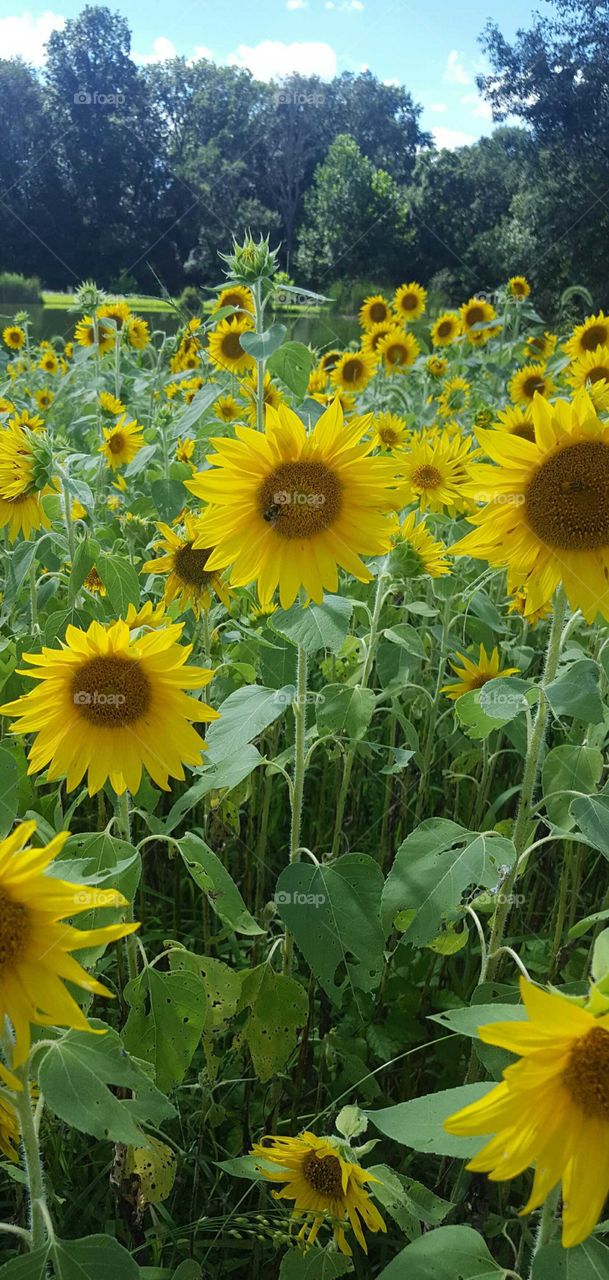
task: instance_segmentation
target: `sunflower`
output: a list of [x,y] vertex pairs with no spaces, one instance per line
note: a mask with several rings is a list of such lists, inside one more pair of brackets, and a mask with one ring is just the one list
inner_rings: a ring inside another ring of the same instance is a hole
[[44,411],[50,408],[54,399],[54,393],[45,387],[35,392],[35,398],[38,408]]
[[518,275],[510,278],[507,284],[507,291],[509,296],[518,300],[524,300],[531,294],[531,287],[525,276]]
[[64,845],[69,832],[58,833],[46,846],[33,848],[28,844],[36,829],[34,820],[19,825],[0,845],[0,953],[2,968],[2,983],[0,989],[0,1023],[6,1015],[14,1028],[13,1067],[18,1067],[28,1058],[31,1044],[30,1026],[63,1026],[85,1031],[93,1030],[83,1012],[64,985],[64,979],[90,993],[111,998],[111,993],[76,962],[70,952],[106,945],[135,931],[139,926],[132,923],[121,923],[89,930],[77,930],[65,920],[92,908],[121,908],[129,904],[117,890],[102,890],[68,882],[45,873]]
[[526,618],[526,622],[534,629],[538,622],[551,616],[552,612],[552,605],[549,601],[539,609],[527,615],[527,594],[526,590],[522,588],[515,592],[508,605],[508,612],[521,616]]
[[362,334],[361,345],[362,350],[376,356],[378,353],[381,342],[391,333],[395,330],[395,319],[391,316],[388,320],[370,327]]
[[492,1181],[504,1181],[520,1175],[534,1162],[536,1167],[531,1195],[522,1213],[527,1213],[540,1206],[555,1187],[562,1182],[563,1214],[562,1242],[564,1249],[578,1245],[592,1232],[602,1212],[609,1189],[609,1016],[594,1017],[586,1008],[555,992],[549,993],[521,978],[520,987],[528,1018],[526,1022],[496,1022],[479,1027],[480,1040],[518,1055],[520,1059],[504,1070],[502,1082],[476,1102],[448,1118],[444,1128],[458,1136],[494,1134],[467,1166],[471,1171],[487,1173]]
[[434,346],[438,346],[451,345],[461,335],[462,329],[462,323],[460,315],[452,310],[441,314],[436,320],[432,326],[431,331],[431,341]]
[[471,386],[463,377],[455,376],[447,381],[438,399],[439,412],[441,416],[451,417],[456,413],[461,413],[466,409],[470,398]]
[[209,357],[215,365],[235,374],[241,374],[255,367],[255,359],[244,350],[241,344],[241,339],[244,333],[253,331],[252,321],[249,316],[240,315],[231,320],[222,320],[217,327],[209,335]]
[[225,423],[229,423],[238,419],[242,413],[242,409],[235,398],[231,395],[227,394],[216,399],[214,403],[214,412],[216,417]]
[[402,321],[415,321],[424,313],[427,299],[427,291],[415,281],[401,286],[396,290],[393,300],[393,310]]
[[460,434],[450,435],[443,430],[430,438],[412,437],[405,458],[400,464],[400,470],[407,483],[407,503],[417,503],[420,509],[435,512],[446,511],[450,514],[470,510],[471,503],[466,491],[471,478],[469,467],[473,459],[470,449],[470,441],[463,439]]
[[176,461],[191,465],[192,458],[196,447],[196,442],[191,438],[187,437],[183,439],[179,438],[176,445],[175,456]]
[[606,409],[609,405],[609,347],[601,346],[574,361],[567,377],[570,385],[576,390],[586,387],[595,405],[602,410]]
[[86,347],[93,347],[98,346],[99,354],[103,355],[114,348],[115,340],[115,330],[98,322],[96,327],[95,322],[91,316],[86,315],[75,325],[74,338],[79,345]]
[[[257,369],[253,369],[252,373],[245,376],[241,382],[239,390],[241,395],[247,399],[247,406],[244,415],[246,419],[252,426],[256,426],[257,420],[257,405],[258,383]],[[283,396],[268,372],[264,374],[263,387],[263,398],[265,409],[270,405],[276,409],[283,401]]]
[[107,590],[95,566],[92,566],[84,579],[83,586],[92,594],[104,597],[107,595]]
[[[274,1193],[277,1199],[294,1201],[293,1218],[303,1216],[305,1221],[298,1236],[309,1246],[313,1244],[325,1219],[331,1221],[335,1241],[341,1253],[352,1257],[352,1250],[345,1236],[345,1228],[350,1225],[361,1248],[368,1253],[362,1223],[373,1233],[386,1230],[384,1220],[371,1200],[367,1186],[381,1181],[345,1156],[345,1148],[349,1155],[351,1150],[345,1144],[331,1138],[321,1138],[307,1131],[296,1137],[269,1136],[253,1146],[252,1154],[263,1161],[259,1171],[267,1180],[287,1184]],[[267,1169],[268,1163],[279,1166],[273,1173]]]
[[488,655],[484,646],[480,644],[478,659],[473,660],[460,653],[456,654],[458,664],[450,660],[450,665],[458,679],[442,687],[441,692],[445,693],[451,700],[456,700],[464,694],[479,689],[491,680],[502,677],[507,677],[518,672],[519,668],[508,668],[500,669],[499,649],[495,647]]
[[150,334],[148,322],[140,317],[134,317],[127,322],[126,329],[126,334],[128,343],[134,350],[141,350],[150,344]]
[[0,396],[0,413],[15,413],[15,408],[14,403],[2,396]]
[[38,669],[19,673],[39,681],[35,689],[0,708],[1,713],[19,718],[10,732],[37,734],[29,754],[31,775],[47,767],[49,783],[65,776],[68,791],[78,786],[86,772],[90,796],[99,791],[108,778],[117,794],[138,792],[143,766],[158,786],[169,791],[168,777],[184,779],[183,764],[199,765],[205,744],[189,722],[215,720],[218,714],[205,704],[185,695],[183,689],[201,689],[211,681],[212,671],[184,665],[193,647],[179,645],[183,624],[174,624],[132,639],[127,622],[119,621],[105,626],[93,621],[86,632],[69,625],[60,649],[43,648],[42,654],[22,655]]
[[426,575],[434,578],[447,575],[451,570],[444,545],[439,541],[435,540],[429,531],[424,520],[417,520],[417,514],[413,511],[406,516],[394,534],[394,549],[397,563],[403,568],[408,565],[408,577],[416,577]]
[[609,346],[609,318],[601,310],[597,315],[589,317],[580,325],[575,327],[571,337],[565,345],[564,349],[573,361],[602,346]]
[[389,304],[381,294],[371,295],[364,300],[359,312],[359,319],[361,327],[366,330],[372,329],[377,325],[385,322],[391,318],[391,309]]
[[8,527],[10,541],[14,541],[21,531],[27,540],[31,533],[41,528],[50,528],[50,522],[41,504],[42,497],[49,491],[46,483],[47,475],[46,470],[39,472],[38,451],[36,445],[36,436],[15,420],[11,420],[6,428],[0,432],[0,528]]
[[433,378],[440,378],[444,376],[448,370],[448,361],[443,357],[432,355],[426,359],[426,370]]
[[312,395],[324,392],[327,384],[327,375],[319,365],[310,371],[307,387],[307,394]]
[[17,1115],[12,1105],[0,1098],[0,1152],[5,1158],[14,1163],[19,1163],[19,1152],[20,1130]]
[[[492,304],[481,298],[472,297],[468,302],[463,304],[460,309],[460,315],[462,326],[470,342],[484,344],[496,330],[492,326],[492,322],[496,317],[496,312]],[[486,326],[479,329],[478,326]]]
[[380,342],[378,346],[378,353],[382,359],[385,370],[389,374],[406,372],[414,363],[420,353],[420,347],[413,335],[401,329],[394,328]]
[[538,393],[546,398],[554,392],[556,388],[551,377],[547,372],[545,366],[540,364],[530,364],[517,371],[510,380],[508,387],[509,394],[514,403],[532,403],[535,396]]
[[339,404],[345,418],[353,414],[356,402],[354,395],[340,389],[327,394],[319,393],[314,394],[312,398],[319,403],[327,407],[331,405],[335,402]]
[[322,354],[319,361],[320,368],[327,374],[332,372],[339,360],[343,354],[339,349],[330,349]]
[[535,438],[535,430],[533,422],[531,404],[511,406],[497,413],[497,418],[489,424],[500,430],[507,431],[517,437],[534,442]]
[[165,523],[157,523],[157,527],[164,537],[153,543],[153,550],[166,552],[163,556],[147,561],[143,566],[144,572],[168,575],[163,598],[164,605],[168,605],[176,598],[179,602],[182,610],[190,607],[197,618],[203,610],[209,610],[212,600],[212,590],[221,600],[226,608],[230,608],[231,592],[222,581],[217,571],[208,572],[206,566],[211,553],[210,549],[193,546],[199,530],[197,518],[187,513],[184,519],[184,531],[182,537]]
[[124,413],[110,428],[103,428],[104,443],[100,446],[98,451],[103,454],[106,459],[107,464],[113,471],[131,462],[144,443],[142,429],[135,420],[127,421]]
[[53,351],[46,351],[39,362],[39,368],[51,375],[55,375],[59,368],[59,363],[57,357]]
[[102,319],[108,319],[113,322],[117,331],[120,331],[129,321],[131,317],[131,311],[129,306],[123,299],[115,299],[99,307],[97,313],[98,317]]
[[332,371],[331,376],[334,386],[348,392],[358,393],[365,388],[375,373],[375,361],[373,356],[368,352],[360,350],[355,352],[345,352],[337,361]]
[[390,547],[391,522],[387,515],[401,506],[396,468],[392,458],[371,457],[374,442],[362,439],[372,424],[369,416],[345,427],[341,407],[335,400],[319,419],[309,436],[298,416],[285,405],[267,409],[265,434],[240,426],[235,429],[237,440],[213,440],[217,453],[208,458],[213,468],[185,482],[187,489],[211,505],[202,515],[195,547],[214,547],[206,569],[218,571],[232,564],[231,583],[237,587],[257,580],[260,599],[270,600],[279,584],[282,608],[290,608],[301,586],[319,604],[324,590],[337,591],[339,565],[362,582],[372,577],[360,557],[385,553]]
[[22,410],[11,417],[8,422],[8,426],[12,428],[24,429],[36,433],[41,432],[44,428],[44,421],[40,415],[31,413],[27,410]]
[[105,412],[113,416],[117,417],[126,412],[126,407],[119,398],[109,392],[103,391],[99,393],[99,404],[101,409]]
[[73,342],[70,341],[65,343],[63,353],[66,360],[73,358],[74,351]]
[[9,325],[3,329],[2,336],[4,343],[10,350],[17,351],[21,350],[24,346],[26,342],[26,331],[19,325]]
[[406,442],[408,430],[405,420],[390,412],[384,412],[375,416],[372,423],[372,427],[375,444],[381,448],[392,452],[403,448]]
[[609,620],[609,428],[600,421],[588,393],[579,390],[571,403],[559,400],[552,404],[536,395],[532,410],[535,432],[534,444],[501,431],[479,432],[480,444],[497,466],[478,464],[473,471],[473,480],[485,497],[486,507],[469,520],[476,527],[451,549],[453,554],[471,556],[508,568],[508,591],[527,587],[526,618],[552,599],[555,589],[562,582],[573,610],[579,608],[590,623],[598,612]]
[[163,602],[156,604],[148,600],[139,610],[130,602],[125,616],[125,620],[131,631],[143,627],[156,629],[164,624],[166,620],[165,606]]
[[73,499],[71,503],[70,512],[72,521],[81,520],[87,518],[88,513],[86,509],[77,499]]
[[540,362],[546,361],[553,355],[557,342],[557,336],[547,331],[542,334],[530,336],[525,343],[525,354],[531,359]]
[[[213,307],[214,312],[227,307],[232,307],[235,313],[244,312],[254,315],[255,309],[254,299],[250,289],[245,286],[238,284],[234,284],[230,286],[222,289]],[[234,316],[226,317],[232,319]]]

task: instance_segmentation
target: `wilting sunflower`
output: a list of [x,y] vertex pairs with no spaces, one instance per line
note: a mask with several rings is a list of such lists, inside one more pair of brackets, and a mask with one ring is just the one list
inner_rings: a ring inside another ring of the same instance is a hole
[[215,548],[206,565],[209,572],[232,565],[231,582],[237,586],[257,581],[260,598],[270,600],[279,584],[281,606],[289,609],[302,585],[310,597],[320,604],[324,590],[337,591],[339,565],[363,582],[372,576],[360,557],[382,554],[389,549],[392,527],[388,514],[401,506],[395,462],[390,458],[370,457],[375,443],[363,439],[372,424],[369,416],[344,426],[342,410],[336,401],[329,406],[308,436],[298,415],[286,406],[267,410],[265,433],[240,426],[235,429],[237,440],[213,439],[217,453],[208,458],[213,467],[185,482],[187,489],[211,505],[202,515],[195,546]]
[[7,1159],[14,1163],[19,1163],[19,1152],[20,1130],[17,1115],[12,1105],[7,1101],[0,1099],[0,1153]]
[[609,1190],[609,1016],[594,1017],[589,1011],[558,993],[548,993],[521,978],[520,987],[528,1018],[527,1022],[496,1022],[479,1027],[480,1040],[519,1055],[519,1060],[504,1070],[502,1082],[476,1102],[450,1117],[445,1123],[447,1131],[458,1136],[494,1135],[467,1166],[471,1171],[486,1173],[493,1182],[515,1178],[535,1163],[532,1192],[522,1214],[539,1207],[555,1187],[562,1183],[563,1215],[562,1242],[565,1249],[578,1245],[594,1230]]
[[60,649],[44,648],[41,653],[22,656],[38,670],[19,672],[39,681],[35,689],[0,708],[1,713],[19,718],[10,732],[37,735],[29,753],[30,775],[48,767],[49,782],[66,776],[68,790],[73,790],[88,772],[89,795],[97,793],[108,778],[117,794],[139,790],[143,766],[158,786],[169,791],[168,777],[184,779],[183,765],[199,765],[205,744],[190,723],[216,720],[218,713],[205,704],[184,694],[183,689],[202,689],[212,679],[212,671],[184,665],[193,647],[178,644],[184,624],[175,624],[133,638],[126,622],[118,621],[105,627],[94,621],[86,632],[69,625]]
[[426,370],[433,378],[440,378],[444,376],[448,370],[448,361],[443,357],[432,355],[426,359]]
[[450,665],[458,679],[449,683],[442,687],[441,692],[445,693],[450,700],[456,700],[464,694],[481,688],[488,682],[497,678],[510,676],[518,672],[519,668],[508,668],[500,669],[500,662],[499,651],[496,646],[488,655],[484,646],[480,644],[478,659],[474,661],[461,653],[456,654],[458,662],[450,661]]
[[32,848],[29,843],[36,829],[34,820],[18,826],[0,845],[0,959],[2,978],[0,989],[0,1022],[7,1015],[15,1032],[12,1066],[17,1068],[28,1058],[31,1044],[30,1026],[63,1026],[85,1031],[92,1030],[86,1017],[64,984],[65,979],[88,992],[112,998],[112,993],[79,965],[70,952],[106,945],[135,931],[139,926],[132,923],[120,923],[89,930],[79,930],[64,921],[92,908],[121,908],[129,904],[117,890],[104,890],[70,882],[44,874],[61,851],[69,833],[59,833],[44,847]]
[[93,347],[98,346],[98,351],[102,355],[113,349],[115,342],[115,330],[108,325],[104,326],[98,319],[97,326],[91,316],[86,315],[77,323],[74,333],[74,339],[80,345],[86,347]]
[[466,409],[469,402],[471,390],[470,384],[463,377],[455,376],[447,381],[438,399],[438,411],[442,417],[451,417],[457,413],[461,413]]
[[441,314],[433,324],[431,330],[431,341],[434,346],[452,345],[461,334],[462,330],[462,324],[461,319],[458,313],[452,311],[448,311]]
[[519,405],[507,408],[497,413],[497,418],[489,424],[500,430],[506,431],[520,438],[535,442],[535,431],[533,421],[531,403],[523,406]]
[[601,346],[574,361],[567,376],[570,385],[576,390],[586,387],[596,407],[603,410],[609,406],[609,347]]
[[127,322],[126,329],[126,335],[128,344],[135,350],[143,350],[150,342],[150,334],[148,322],[140,317],[134,317]]
[[[352,1257],[352,1251],[344,1232],[350,1225],[361,1248],[367,1253],[367,1245],[362,1224],[371,1232],[386,1231],[384,1220],[370,1197],[367,1186],[381,1181],[344,1155],[345,1145],[331,1138],[321,1138],[306,1131],[297,1137],[268,1136],[253,1146],[252,1154],[262,1160],[260,1172],[267,1180],[287,1184],[274,1193],[277,1199],[294,1201],[292,1218],[304,1217],[304,1223],[298,1237],[309,1246],[314,1242],[324,1221],[332,1224],[335,1241],[341,1253]],[[269,1163],[279,1166],[274,1173],[266,1168]]]
[[92,595],[98,595],[103,598],[107,595],[107,590],[102,580],[96,567],[92,565],[84,580],[83,585]]
[[230,320],[222,320],[214,331],[210,331],[208,343],[209,357],[215,365],[235,374],[241,374],[255,367],[255,359],[245,351],[241,344],[241,338],[247,332],[251,332],[253,328],[252,319],[248,316],[240,315]]
[[424,313],[427,299],[427,291],[419,284],[414,281],[399,287],[394,294],[393,303],[394,312],[402,322],[416,320]]
[[126,412],[126,407],[119,398],[109,392],[103,391],[99,393],[99,404],[101,409],[105,412],[113,416],[117,417]]
[[346,352],[338,360],[332,370],[331,376],[334,386],[348,392],[357,393],[363,390],[368,384],[375,372],[375,361],[373,356],[368,352],[361,350],[354,352]]
[[391,333],[395,330],[395,318],[392,317],[388,320],[370,327],[362,333],[361,344],[362,350],[368,352],[374,356],[378,356],[381,342]]
[[8,527],[10,541],[14,541],[21,531],[27,540],[31,533],[41,528],[50,528],[50,522],[43,509],[41,499],[48,491],[48,467],[42,452],[38,446],[36,434],[13,419],[0,433],[0,528]]
[[518,275],[510,278],[507,285],[507,291],[510,297],[519,300],[524,300],[531,294],[531,287],[525,276]]
[[162,601],[155,605],[152,601],[147,601],[138,609],[130,602],[125,618],[130,631],[143,627],[155,629],[165,624],[166,618],[165,606]]
[[157,527],[164,537],[152,544],[153,550],[166,552],[161,557],[147,561],[142,567],[147,573],[168,575],[163,598],[164,604],[168,605],[176,598],[179,602],[182,610],[190,607],[197,618],[203,609],[209,610],[212,600],[212,591],[229,609],[231,593],[221,579],[217,571],[208,572],[206,567],[211,551],[206,548],[194,548],[195,539],[198,533],[198,518],[186,514],[184,521],[184,533],[180,535],[165,523],[157,523]]
[[124,413],[112,427],[102,428],[104,440],[98,451],[103,454],[108,465],[113,471],[129,463],[133,459],[144,444],[142,429],[135,420],[127,421]]
[[525,344],[525,353],[529,359],[539,362],[545,362],[553,355],[557,342],[557,335],[551,333],[547,331],[542,334],[533,335],[528,338]]
[[508,391],[514,403],[526,403],[531,404],[536,394],[547,397],[554,393],[556,388],[551,376],[542,364],[530,364],[517,371],[513,376],[508,385]]
[[372,423],[372,428],[375,443],[385,450],[394,451],[403,449],[408,435],[408,430],[405,420],[390,412],[384,412],[374,416]]
[[511,593],[523,586],[527,591],[526,618],[552,599],[555,589],[562,581],[572,609],[581,609],[587,621],[592,622],[598,611],[609,620],[609,427],[600,421],[588,393],[579,390],[571,403],[561,400],[551,403],[537,395],[532,405],[536,442],[532,443],[499,430],[478,433],[483,450],[498,466],[479,464],[473,470],[473,480],[487,504],[482,511],[468,518],[476,527],[451,549],[453,554],[471,556],[508,569],[508,588]]
[[391,316],[391,309],[389,304],[385,298],[380,294],[375,295],[371,295],[364,300],[359,312],[359,320],[362,328],[368,330],[373,328],[377,325],[386,322]]
[[129,322],[131,315],[131,311],[129,306],[123,299],[116,299],[100,306],[97,312],[98,317],[102,319],[108,319],[112,321],[117,331],[119,331]]
[[10,350],[17,351],[22,349],[26,342],[26,332],[20,325],[9,325],[3,329],[2,336],[4,343]]
[[[484,299],[474,297],[460,307],[460,313],[462,326],[469,340],[474,343],[478,340],[482,344],[487,341],[495,329],[491,322],[496,319],[496,312],[494,307]],[[486,326],[479,329],[478,326]]]
[[538,622],[547,618],[552,614],[552,607],[551,603],[547,603],[539,609],[532,613],[527,613],[527,592],[523,589],[518,589],[510,601],[508,607],[508,612],[521,616],[526,618],[528,625],[534,628]]
[[446,550],[443,544],[434,538],[427,527],[424,519],[417,519],[417,513],[413,511],[407,515],[394,533],[394,558],[402,571],[406,568],[408,577],[417,577],[423,575],[438,577],[447,575],[451,570],[450,563],[446,557]]
[[213,406],[215,416],[220,420],[227,423],[237,420],[242,415],[242,409],[235,398],[231,395],[227,394],[216,399]]
[[405,373],[414,363],[420,353],[420,347],[415,337],[410,333],[396,327],[389,332],[380,342],[377,349],[386,373],[390,374],[397,373]]
[[565,345],[564,349],[573,361],[602,346],[609,346],[609,316],[605,316],[604,312],[600,311],[597,315],[589,317],[580,325],[575,327],[571,337]]
[[43,388],[36,391],[35,396],[36,403],[39,409],[45,411],[51,407],[54,399],[54,393],[47,388]]
[[467,494],[467,486],[471,479],[470,468],[473,459],[470,442],[458,434],[451,436],[445,430],[430,438],[412,437],[404,460],[400,460],[400,472],[406,480],[406,503],[417,503],[420,509],[435,512],[446,511],[450,514],[471,510],[471,501]]
[[[246,398],[247,406],[244,412],[244,417],[252,426],[256,426],[257,420],[257,401],[258,383],[257,368],[242,379],[239,390],[240,394]],[[279,389],[273,381],[268,371],[264,376],[263,385],[263,398],[265,409],[270,405],[276,409],[283,401],[283,397]]]
[[[230,307],[234,308],[235,313],[246,312],[253,315],[255,310],[254,300],[250,289],[245,286],[238,284],[234,284],[221,290],[213,308],[214,312],[224,308]],[[227,317],[225,318],[231,319],[234,317]]]

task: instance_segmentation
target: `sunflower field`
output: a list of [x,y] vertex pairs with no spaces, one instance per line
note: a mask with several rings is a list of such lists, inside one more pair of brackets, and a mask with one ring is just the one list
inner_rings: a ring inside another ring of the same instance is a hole
[[609,1222],[602,1222],[609,1183],[609,785],[609,318],[600,312],[562,333],[547,329],[525,276],[435,315],[419,282],[364,299],[357,342],[315,350],[291,338],[275,310],[277,260],[268,240],[247,238],[225,255],[212,306],[167,335],[89,282],[80,287],[67,336],[34,344],[27,312],[5,318],[0,359],[0,682],[0,1280],[327,1280],[352,1275],[358,1280],[609,1280]]

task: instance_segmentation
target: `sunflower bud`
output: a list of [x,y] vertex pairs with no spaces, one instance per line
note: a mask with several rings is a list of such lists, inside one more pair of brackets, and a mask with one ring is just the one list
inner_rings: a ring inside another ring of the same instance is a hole
[[233,253],[226,255],[220,254],[221,259],[226,263],[228,269],[227,275],[239,282],[245,284],[251,284],[261,280],[269,280],[277,270],[277,257],[278,249],[270,250],[269,243],[269,236],[255,241],[248,231],[242,244],[233,239]]
[[84,281],[74,295],[74,303],[70,310],[73,311],[80,311],[91,312],[103,303],[108,296],[104,290],[100,288],[92,281]]
[[53,459],[51,443],[46,433],[37,431],[27,431],[28,441],[31,452],[33,466],[32,473],[33,486],[36,491],[41,491],[49,484],[53,469]]

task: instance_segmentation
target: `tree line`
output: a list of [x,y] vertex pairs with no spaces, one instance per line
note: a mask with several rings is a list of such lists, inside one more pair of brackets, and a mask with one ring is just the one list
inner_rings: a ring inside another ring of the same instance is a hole
[[105,7],[89,6],[48,39],[46,66],[39,73],[19,59],[0,60],[0,270],[39,275],[47,287],[69,287],[90,276],[107,287],[157,292],[159,280],[173,293],[188,283],[205,286],[219,282],[218,251],[248,228],[281,243],[281,264],[292,276],[326,292],[336,280],[392,285],[410,277],[432,281],[450,302],[496,285],[514,271],[527,272],[546,306],[554,309],[564,289],[576,283],[588,288],[599,306],[606,298],[609,267],[605,246],[609,224],[609,0],[558,0],[510,45],[491,21],[481,37],[492,71],[478,82],[499,123],[492,136],[453,151],[437,151],[421,126],[421,109],[405,87],[384,84],[370,73],[343,73],[330,82],[294,74],[279,84],[260,83],[246,70],[179,58],[141,67],[132,59],[130,30],[124,18]]

